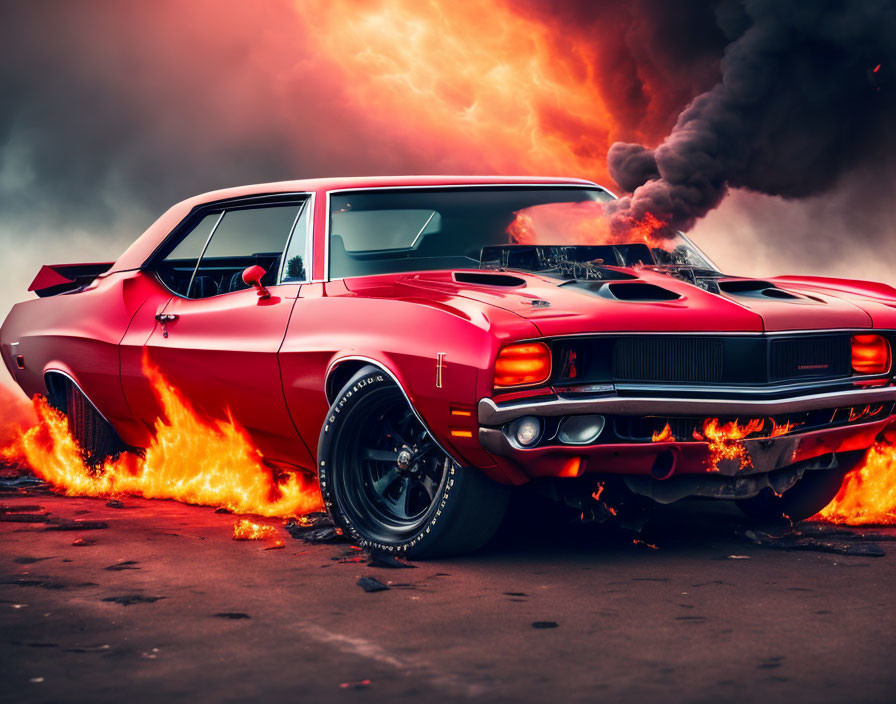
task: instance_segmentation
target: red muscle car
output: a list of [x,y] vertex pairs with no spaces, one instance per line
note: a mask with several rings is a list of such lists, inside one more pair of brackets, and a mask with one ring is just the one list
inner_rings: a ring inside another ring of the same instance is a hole
[[892,347],[896,333],[896,290],[888,285],[813,277],[754,279],[722,274],[685,236],[653,242],[640,236],[614,241],[596,222],[612,193],[586,180],[537,178],[409,177],[306,180],[250,186],[203,194],[173,206],[114,263],[44,266],[31,287],[38,297],[15,306],[0,331],[3,360],[26,394],[44,394],[65,413],[89,460],[96,461],[124,447],[146,447],[158,407],[140,365],[145,354],[200,410],[219,418],[228,410],[272,465],[317,473],[326,506],[338,524],[364,545],[421,556],[469,551],[487,542],[503,519],[510,487],[536,480],[554,494],[584,505],[609,487],[665,503],[692,496],[736,499],[749,514],[806,517],[824,506],[894,414]]

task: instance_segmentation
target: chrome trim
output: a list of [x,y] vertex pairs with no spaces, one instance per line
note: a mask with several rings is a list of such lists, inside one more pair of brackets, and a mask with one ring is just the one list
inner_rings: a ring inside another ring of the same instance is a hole
[[606,188],[593,182],[584,180],[577,180],[566,183],[496,183],[474,184],[442,184],[395,186],[364,186],[335,189],[326,191],[324,239],[324,274],[322,278],[313,278],[311,283],[321,283],[355,277],[330,277],[330,203],[332,194],[362,191],[413,190],[440,189],[499,188],[536,188],[540,187],[553,188],[578,188],[592,190],[596,188],[608,194],[615,200],[616,196]]
[[[280,268],[277,279],[277,285],[282,285],[308,283],[313,277],[313,229],[315,206],[315,193],[312,192],[309,197],[303,201],[288,235],[281,257]],[[305,281],[283,281],[284,270],[287,264],[287,255],[298,224],[304,212],[310,213],[306,225],[305,259],[306,267]]]
[[[223,209],[211,230],[199,255],[187,288],[185,298],[190,298],[189,294],[190,294],[200,264],[205,254],[213,236],[227,211]],[[192,231],[191,229],[178,243],[178,245],[186,239]]]
[[[754,385],[741,387],[737,386],[714,385],[684,385],[671,383],[665,384],[647,384],[615,383],[616,390],[640,393],[655,393],[662,394],[671,390],[676,392],[704,394],[724,394],[767,395],[806,390],[820,389],[863,381],[884,381],[888,379],[888,375],[850,375],[846,376],[810,381],[763,386]],[[561,395],[566,392],[564,386],[554,386],[555,390]]]
[[[603,336],[695,336],[703,337],[732,336],[769,337],[799,335],[822,335],[834,333],[875,334],[896,334],[896,329],[867,327],[868,328],[841,328],[801,329],[781,331],[718,331],[710,330],[640,331],[610,330],[576,333],[556,334],[548,337],[532,338],[532,340],[543,341],[557,339],[564,339],[572,337],[585,338]],[[530,340],[518,340],[524,342]]]
[[328,366],[325,376],[325,388],[332,371],[340,364],[347,361],[361,361],[366,362],[380,369],[392,379],[401,392],[415,416],[432,438],[436,445],[450,458],[459,466],[464,466],[464,463],[459,460],[441,444],[426,422],[416,409],[409,396],[395,374],[380,361],[368,357],[357,355],[341,357],[331,362]]
[[16,358],[18,356],[18,352],[20,341],[8,343],[10,348],[8,369],[14,381],[18,384],[17,371],[19,371],[18,364]]
[[863,389],[770,400],[758,400],[607,396],[595,398],[564,399],[556,398],[548,401],[498,405],[490,398],[480,399],[478,406],[478,419],[482,426],[498,426],[523,415],[557,416],[586,413],[636,415],[737,415],[762,417],[794,412],[896,401],[896,387]]
[[415,249],[418,241],[420,238],[423,232],[437,213],[434,209],[431,214],[415,236],[409,248],[411,249]]
[[102,419],[114,430],[114,426],[98,408],[84,391],[82,387],[78,383],[70,374],[59,369],[53,368],[44,369],[44,383],[47,390],[47,394],[49,397],[49,387],[47,383],[47,376],[50,374],[58,374],[68,379],[79,391]]

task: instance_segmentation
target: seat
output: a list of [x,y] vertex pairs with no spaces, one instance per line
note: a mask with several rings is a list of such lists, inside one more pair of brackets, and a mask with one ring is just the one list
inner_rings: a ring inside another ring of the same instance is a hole
[[219,294],[219,287],[217,282],[210,276],[196,276],[190,291],[190,297],[195,298],[203,298],[213,296]]
[[242,271],[233,274],[230,279],[227,291],[232,292],[250,288],[250,286],[243,281],[242,276]]

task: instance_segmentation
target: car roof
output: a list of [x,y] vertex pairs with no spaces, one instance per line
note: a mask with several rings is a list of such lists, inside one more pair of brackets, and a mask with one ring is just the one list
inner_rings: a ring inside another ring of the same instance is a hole
[[469,185],[522,185],[527,184],[542,185],[597,185],[590,181],[572,178],[516,176],[413,175],[415,176],[389,176],[333,177],[284,181],[249,185],[213,191],[197,196],[201,201],[212,201],[238,197],[275,193],[294,192],[322,192],[346,189],[369,188],[423,187]]
[[217,201],[256,196],[307,192],[324,193],[348,189],[457,186],[520,185],[555,185],[588,186],[606,189],[588,180],[572,178],[525,176],[501,176],[417,175],[413,176],[386,176],[340,177],[293,180],[247,185],[207,192],[184,200],[171,207],[132,244],[117,261],[110,272],[139,268],[178,224],[184,220],[194,208]]

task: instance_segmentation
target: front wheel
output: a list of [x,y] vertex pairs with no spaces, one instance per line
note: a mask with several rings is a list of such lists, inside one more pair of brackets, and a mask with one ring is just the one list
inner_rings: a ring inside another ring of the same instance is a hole
[[359,371],[340,391],[331,407],[321,433],[318,454],[318,468],[322,496],[333,521],[364,547],[402,553],[414,558],[431,557],[470,552],[483,546],[495,533],[504,515],[507,504],[507,488],[492,482],[478,470],[459,466],[439,446],[415,414],[399,387],[377,367],[369,366]]
[[770,489],[765,489],[754,497],[737,501],[738,507],[749,517],[761,520],[775,520],[785,517],[793,521],[804,520],[818,513],[834,499],[842,485],[845,475],[859,464],[865,456],[864,450],[857,452],[837,453],[838,467],[833,469],[809,471],[792,487],[779,496],[774,494]]

